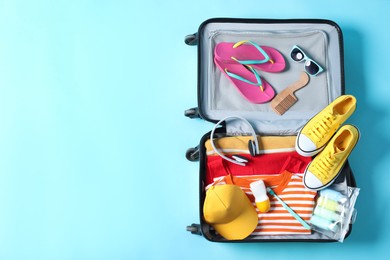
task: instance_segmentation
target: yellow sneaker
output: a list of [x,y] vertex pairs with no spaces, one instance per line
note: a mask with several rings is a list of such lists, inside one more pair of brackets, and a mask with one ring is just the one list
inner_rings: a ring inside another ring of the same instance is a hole
[[356,109],[356,98],[351,95],[342,95],[336,99],[311,119],[306,124],[298,133],[296,141],[296,150],[300,155],[308,157],[313,156],[321,151],[337,130]]
[[309,189],[314,190],[319,190],[331,185],[341,171],[348,157],[355,146],[359,138],[359,131],[355,126],[349,125],[343,125],[332,138],[321,153],[318,154],[307,167],[304,174],[303,181],[304,185]]

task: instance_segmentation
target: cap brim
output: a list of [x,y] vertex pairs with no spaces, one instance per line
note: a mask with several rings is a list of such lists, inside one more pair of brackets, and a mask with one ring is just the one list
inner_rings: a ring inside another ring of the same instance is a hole
[[229,240],[242,240],[248,236],[254,231],[258,224],[258,216],[256,211],[254,207],[248,199],[247,204],[244,209],[239,216],[232,221],[228,223],[218,224],[213,224],[213,226],[216,230],[219,233],[225,238]]

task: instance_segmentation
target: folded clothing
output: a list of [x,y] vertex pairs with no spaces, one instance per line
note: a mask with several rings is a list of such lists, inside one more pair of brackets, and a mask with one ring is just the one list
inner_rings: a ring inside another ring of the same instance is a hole
[[209,139],[205,142],[205,146],[207,155],[207,166],[205,180],[207,185],[213,182],[214,178],[220,177],[230,174],[236,176],[270,174],[278,174],[286,170],[299,173],[303,172],[312,159],[308,157],[301,156],[296,152],[295,147],[296,136],[257,136],[260,149],[260,154],[254,157],[249,156],[248,141],[254,138],[251,136],[228,136],[214,139],[214,143],[220,153],[230,156],[234,154],[248,158],[249,162],[243,167],[224,160],[216,154]]
[[230,174],[234,176],[257,175],[267,175],[278,174],[286,170],[292,172],[303,173],[311,160],[311,157],[304,157],[295,152],[287,152],[283,153],[277,153],[263,154],[253,157],[247,154],[238,154],[241,156],[247,157],[249,160],[245,167],[229,162],[217,155],[207,156],[207,164],[205,180],[206,184],[207,185],[213,182],[215,178],[228,175]]
[[[258,141],[260,149],[260,154],[278,153],[287,152],[291,152],[295,151],[295,146],[296,136],[257,136]],[[224,154],[249,154],[248,147],[248,141],[252,140],[253,136],[228,136],[214,139],[214,143],[220,152]],[[212,155],[216,154],[211,144],[210,140],[205,141],[205,146],[207,155]]]

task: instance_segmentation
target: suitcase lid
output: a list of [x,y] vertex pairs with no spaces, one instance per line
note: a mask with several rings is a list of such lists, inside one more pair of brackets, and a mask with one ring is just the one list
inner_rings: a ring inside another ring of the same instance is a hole
[[[285,20],[263,19],[243,19],[215,18],[208,20],[201,24],[197,33],[191,37],[186,37],[186,43],[191,45],[198,44],[198,106],[200,116],[208,121],[215,122],[227,116],[240,116],[249,120],[257,133],[269,135],[295,135],[307,121],[336,98],[344,93],[343,43],[341,30],[337,24],[329,20],[313,19],[289,19]],[[252,103],[243,97],[228,77],[214,62],[214,47],[221,42],[235,43],[243,40],[250,40],[261,46],[269,46],[276,49],[284,56],[286,67],[282,72],[273,73],[257,70],[259,75],[272,86],[277,94],[298,80],[304,68],[304,62],[294,62],[290,57],[291,48],[295,45],[299,46],[309,57],[317,62],[325,70],[316,76],[309,76],[309,84],[293,93],[299,100],[282,115],[277,114],[271,107],[269,102],[261,104]],[[245,131],[244,126],[239,122],[231,121],[227,126],[227,132],[233,133]]]

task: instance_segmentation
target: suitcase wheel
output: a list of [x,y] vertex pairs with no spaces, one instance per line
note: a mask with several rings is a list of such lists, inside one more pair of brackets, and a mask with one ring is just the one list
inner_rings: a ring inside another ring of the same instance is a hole
[[199,109],[197,108],[192,108],[185,110],[184,113],[185,116],[192,119],[193,118],[200,118],[199,111]]
[[186,154],[186,159],[192,162],[199,161],[199,146],[196,147],[187,149]]
[[191,232],[191,234],[202,235],[202,234],[200,230],[200,225],[198,224],[192,224],[191,226],[187,226],[186,229],[189,232]]
[[193,34],[192,34],[185,36],[184,42],[186,42],[184,43],[190,46],[194,46],[198,44],[197,33]]

